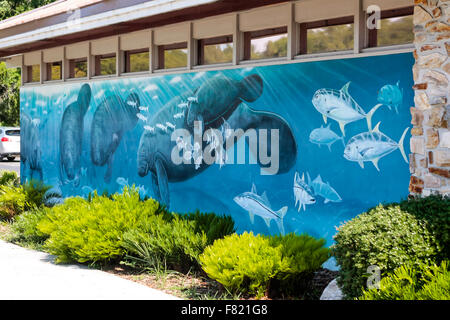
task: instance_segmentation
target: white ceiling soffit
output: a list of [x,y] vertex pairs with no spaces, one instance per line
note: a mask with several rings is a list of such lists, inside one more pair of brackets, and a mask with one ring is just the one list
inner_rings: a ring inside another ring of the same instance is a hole
[[73,20],[24,33],[0,39],[0,50],[15,46],[22,45],[28,43],[75,33],[107,26],[160,14],[206,4],[217,2],[219,0],[153,0],[137,5],[110,11],[95,15]]

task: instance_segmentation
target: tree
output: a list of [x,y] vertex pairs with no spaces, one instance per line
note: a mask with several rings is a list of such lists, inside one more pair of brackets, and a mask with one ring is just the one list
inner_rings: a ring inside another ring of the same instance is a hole
[[[0,65],[0,124],[7,126],[15,126],[19,125],[20,119],[20,92],[21,76],[20,69],[7,69],[5,64],[3,61]],[[32,9],[54,2],[56,0],[0,0],[0,20],[4,20],[11,17]]]
[[56,0],[0,0],[0,20],[4,20],[8,18],[22,13],[42,6],[46,5],[55,1]]
[[7,126],[16,126],[19,124],[20,112],[19,108],[20,96],[19,92],[20,88],[21,80],[20,73],[20,69],[8,69],[3,61],[0,65],[0,124]]

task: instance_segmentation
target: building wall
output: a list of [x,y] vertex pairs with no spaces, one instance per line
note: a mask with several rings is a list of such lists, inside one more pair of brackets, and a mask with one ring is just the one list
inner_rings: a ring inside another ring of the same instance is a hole
[[415,54],[416,62],[413,69],[414,73],[415,106],[411,108],[412,122],[414,126],[412,130],[410,164],[411,169],[410,190],[411,194],[419,194],[426,195],[436,192],[444,194],[450,193],[450,142],[449,121],[450,107],[449,103],[450,97],[450,61],[448,57],[450,50],[450,0],[415,0],[414,20],[415,28]]
[[[330,245],[337,225],[382,202],[398,201],[408,197],[410,120],[408,107],[413,104],[412,77],[413,57],[411,53],[340,59],[265,66],[246,66],[221,70],[175,73],[167,75],[96,80],[40,86],[26,86],[21,90],[22,162],[22,178],[27,179],[37,178],[52,186],[52,195],[86,197],[93,191],[114,193],[129,185],[137,185],[142,196],[154,197],[178,212],[203,211],[230,214],[236,222],[239,233],[245,230],[261,233],[298,232],[326,238]],[[254,149],[245,146],[243,136],[231,143],[228,129],[246,131]],[[216,156],[214,163],[207,162],[207,154]]]

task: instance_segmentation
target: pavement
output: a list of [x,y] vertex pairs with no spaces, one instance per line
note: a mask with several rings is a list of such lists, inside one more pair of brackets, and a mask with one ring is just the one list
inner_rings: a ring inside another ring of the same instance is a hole
[[27,249],[0,240],[0,300],[178,300],[180,299],[162,292],[99,270],[91,269],[85,266],[70,264],[54,264],[54,256],[41,252]]
[[5,161],[0,161],[0,171],[6,170],[9,171],[15,171],[19,176],[20,174],[20,160],[19,158],[11,162],[4,160]]

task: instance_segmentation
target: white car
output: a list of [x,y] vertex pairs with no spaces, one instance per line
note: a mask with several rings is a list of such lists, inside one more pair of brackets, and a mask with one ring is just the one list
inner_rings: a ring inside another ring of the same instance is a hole
[[7,157],[8,161],[13,161],[16,157],[20,156],[20,128],[14,127],[0,127],[0,161]]

